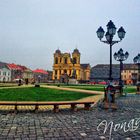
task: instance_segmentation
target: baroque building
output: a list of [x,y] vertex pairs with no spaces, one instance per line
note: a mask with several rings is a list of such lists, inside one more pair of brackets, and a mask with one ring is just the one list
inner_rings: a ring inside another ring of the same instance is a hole
[[73,78],[72,77],[75,72],[75,77],[78,81],[82,80],[80,81],[88,81],[90,78],[90,65],[88,64],[81,64],[80,61],[80,57],[81,55],[78,49],[73,49],[75,50],[71,53],[73,54],[67,53],[61,53],[61,52],[59,49],[55,51],[54,56],[53,73],[53,80],[57,80],[61,82],[67,82],[65,81],[69,79],[69,78]]

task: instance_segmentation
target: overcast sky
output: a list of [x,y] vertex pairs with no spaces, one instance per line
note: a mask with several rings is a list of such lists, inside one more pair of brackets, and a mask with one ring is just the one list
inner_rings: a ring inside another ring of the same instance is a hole
[[[129,51],[130,55],[126,63],[132,63],[133,57],[140,53],[140,0],[0,0],[0,61],[25,65],[32,69],[40,68],[52,70],[53,60],[53,54],[58,47],[62,52],[71,52],[77,47],[81,53],[81,63],[90,63],[92,67],[97,64],[102,64],[109,63],[109,46],[99,41],[97,37],[96,32],[99,26],[102,26],[106,31],[106,25],[111,18],[118,29],[122,25],[126,31],[126,35],[122,42],[118,43],[113,46],[113,54],[121,48],[125,51]],[[114,39],[118,39],[117,34],[116,34]],[[118,63],[114,59],[112,63]]]

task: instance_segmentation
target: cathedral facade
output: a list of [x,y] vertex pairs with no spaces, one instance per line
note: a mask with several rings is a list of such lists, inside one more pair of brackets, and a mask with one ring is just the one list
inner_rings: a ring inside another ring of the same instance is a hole
[[73,73],[74,74],[76,79],[80,81],[80,80],[87,81],[90,79],[90,65],[88,64],[81,64],[80,61],[80,55],[81,55],[78,49],[73,49],[75,50],[71,53],[73,54],[67,53],[61,53],[61,52],[59,49],[55,51],[54,56],[53,73],[53,80],[58,80],[60,82],[66,82],[68,79],[73,77]]

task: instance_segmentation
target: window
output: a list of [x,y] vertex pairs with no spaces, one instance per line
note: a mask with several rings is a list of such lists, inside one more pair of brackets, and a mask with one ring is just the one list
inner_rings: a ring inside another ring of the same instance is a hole
[[3,72],[3,75],[6,76],[6,72]]
[[73,64],[76,64],[77,63],[77,59],[75,58],[73,58]]
[[55,64],[58,64],[58,58],[56,56],[55,60]]
[[67,70],[64,70],[64,73],[67,73]]
[[55,70],[55,75],[57,75],[57,70]]
[[67,64],[67,58],[64,58],[64,63]]
[[71,74],[71,69],[69,72],[69,77]]

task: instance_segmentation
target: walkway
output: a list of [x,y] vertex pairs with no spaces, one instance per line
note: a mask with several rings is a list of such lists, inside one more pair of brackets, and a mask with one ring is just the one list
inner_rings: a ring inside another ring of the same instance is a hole
[[[113,138],[113,140],[140,140],[140,96],[129,96],[127,97],[122,97],[116,100],[119,108],[117,111],[108,110],[104,110],[100,108],[100,104],[94,108],[90,111],[79,110],[78,112],[72,112],[68,109],[64,109],[57,113],[53,113],[50,111],[35,113],[29,111],[27,112],[21,112],[17,114],[7,113],[10,111],[4,111],[0,113],[0,140],[100,140],[102,139],[109,140],[109,138]],[[111,130],[110,125],[104,135],[103,131],[105,127],[104,124],[99,126],[103,120],[108,124],[112,122],[113,126]],[[111,132],[109,135],[109,131]],[[115,126],[116,123],[116,128]],[[125,126],[126,123],[126,128]]]
[[40,86],[43,87],[55,89],[64,90],[70,91],[81,92],[91,94],[103,94],[103,92],[97,91],[88,90],[80,89],[71,88],[65,87],[51,86],[45,85]]

